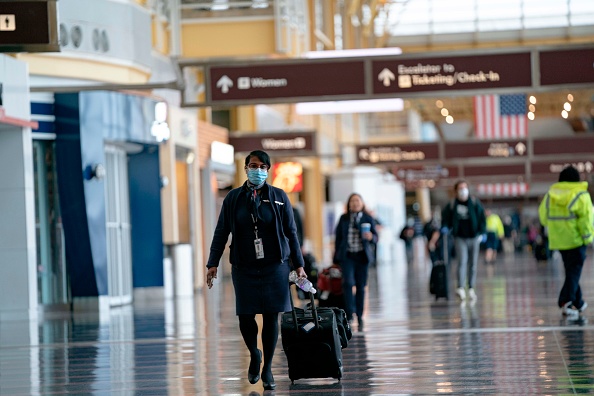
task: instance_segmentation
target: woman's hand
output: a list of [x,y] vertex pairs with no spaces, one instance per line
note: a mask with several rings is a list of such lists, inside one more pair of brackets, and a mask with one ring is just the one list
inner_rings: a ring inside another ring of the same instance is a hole
[[208,288],[210,289],[212,288],[214,279],[218,278],[217,277],[218,268],[216,267],[212,267],[208,269],[207,274],[207,280],[206,280]]
[[303,267],[300,267],[296,269],[296,272],[299,278],[307,278],[307,275]]
[[371,232],[367,231],[369,232],[364,232],[362,233],[362,237],[367,240],[370,241],[373,239],[373,235],[372,232]]

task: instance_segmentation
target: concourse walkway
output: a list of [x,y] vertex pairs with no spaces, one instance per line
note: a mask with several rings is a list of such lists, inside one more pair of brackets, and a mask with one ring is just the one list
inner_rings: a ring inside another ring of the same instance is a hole
[[[276,392],[264,392],[261,383],[250,385],[247,380],[249,357],[239,333],[230,279],[218,281],[213,289],[193,298],[166,301],[156,298],[137,298],[133,306],[115,309],[106,317],[88,314],[46,316],[40,323],[3,323],[0,335],[0,395],[248,395],[385,395],[408,394],[563,394],[594,393],[594,319],[569,323],[561,317],[556,301],[563,279],[563,268],[559,259],[538,263],[527,253],[500,257],[492,267],[480,262],[477,289],[478,300],[473,304],[460,302],[453,294],[454,284],[450,282],[450,299],[436,301],[428,292],[430,265],[421,254],[407,265],[403,248],[392,262],[380,263],[370,271],[369,293],[364,331],[358,331],[355,324],[353,338],[344,353],[344,376],[341,382],[332,379],[298,380],[293,386],[288,378],[286,360],[279,340],[273,371],[277,385]],[[591,250],[581,279],[584,293],[594,311],[594,275]]]

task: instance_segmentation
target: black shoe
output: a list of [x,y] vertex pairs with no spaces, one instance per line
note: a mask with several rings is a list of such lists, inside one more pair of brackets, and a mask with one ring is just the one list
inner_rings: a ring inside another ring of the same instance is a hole
[[364,325],[363,319],[362,318],[358,318],[358,331],[363,331]]
[[[252,384],[256,384],[260,379],[260,365],[262,361],[262,352],[258,349],[259,358],[257,370],[257,373],[255,374],[250,373],[250,369],[248,369],[248,381]],[[250,363],[250,368],[252,368],[253,362],[252,360]]]
[[272,373],[265,374],[266,378],[265,380],[263,375],[262,381],[264,389],[265,390],[275,390],[276,386]]

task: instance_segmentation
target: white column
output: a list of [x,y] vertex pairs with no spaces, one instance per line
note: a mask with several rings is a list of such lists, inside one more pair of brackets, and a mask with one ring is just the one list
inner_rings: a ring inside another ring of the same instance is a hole
[[[0,321],[14,319],[32,319],[37,317],[37,277],[33,163],[31,129],[0,122]],[[0,55],[0,80],[3,84],[3,103],[6,116],[22,120],[30,120],[30,102],[28,76],[26,64],[9,57]]]

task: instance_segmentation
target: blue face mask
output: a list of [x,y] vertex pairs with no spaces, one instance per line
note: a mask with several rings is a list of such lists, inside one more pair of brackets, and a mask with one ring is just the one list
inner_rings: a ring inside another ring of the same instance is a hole
[[248,179],[251,183],[255,185],[259,185],[263,183],[266,180],[268,176],[268,172],[266,170],[258,169],[248,169],[247,175]]

